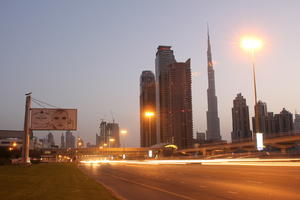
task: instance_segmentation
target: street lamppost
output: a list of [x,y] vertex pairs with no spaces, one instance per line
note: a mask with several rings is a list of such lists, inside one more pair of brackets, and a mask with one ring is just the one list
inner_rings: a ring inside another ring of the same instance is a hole
[[148,139],[147,141],[149,142],[149,146],[151,146],[152,142],[151,138],[152,140],[151,133],[151,118],[155,117],[154,116],[154,112],[150,111],[146,111],[145,113],[145,117],[148,118],[148,125],[149,131],[147,135],[148,135]]
[[126,158],[125,153],[125,136],[127,135],[128,131],[124,129],[123,128],[120,132],[122,136],[123,148],[123,156],[122,156],[124,160]]
[[[107,143],[104,143],[103,146],[104,147],[106,148],[106,151],[103,150],[103,154],[104,156],[106,152],[108,155],[107,145],[108,147]],[[106,160],[106,157],[105,158]]]
[[253,78],[254,94],[255,104],[254,108],[255,114],[255,131],[256,135],[259,131],[260,133],[259,115],[258,107],[257,102],[257,96],[256,81],[255,62],[255,51],[260,49],[262,46],[262,41],[256,38],[250,37],[246,38],[244,38],[241,43],[241,46],[250,53],[252,66]]
[[127,135],[128,131],[124,129],[120,131],[120,132],[122,136],[122,141],[123,139],[122,143],[123,141],[123,148],[125,148],[125,136]]

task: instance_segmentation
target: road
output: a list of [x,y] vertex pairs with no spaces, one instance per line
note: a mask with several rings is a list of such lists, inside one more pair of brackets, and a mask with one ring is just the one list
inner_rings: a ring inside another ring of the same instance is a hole
[[293,200],[300,199],[300,167],[257,166],[227,166],[211,165],[207,166],[198,164],[178,165],[144,165],[120,163],[116,164],[83,164],[79,166],[82,171],[111,189],[121,198],[131,200],[177,200],[181,199],[190,200],[201,199],[205,200],[216,199],[229,199],[248,200],[252,199]]

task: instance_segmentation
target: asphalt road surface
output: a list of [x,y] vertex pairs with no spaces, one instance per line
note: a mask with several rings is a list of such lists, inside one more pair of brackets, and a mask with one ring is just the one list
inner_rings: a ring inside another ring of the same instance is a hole
[[120,164],[99,164],[79,165],[80,169],[115,192],[121,199],[136,200],[177,200],[182,199],[191,200],[200,199],[207,200],[214,199],[263,200],[271,199],[274,200],[300,200],[300,167],[253,166],[220,166],[214,165],[210,166],[206,166],[198,164],[178,165],[139,165],[119,163]]

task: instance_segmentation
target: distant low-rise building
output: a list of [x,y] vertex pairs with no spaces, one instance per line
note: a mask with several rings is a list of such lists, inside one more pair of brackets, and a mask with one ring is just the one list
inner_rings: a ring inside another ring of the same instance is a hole
[[196,142],[201,144],[205,143],[205,133],[203,132],[197,132],[196,135]]

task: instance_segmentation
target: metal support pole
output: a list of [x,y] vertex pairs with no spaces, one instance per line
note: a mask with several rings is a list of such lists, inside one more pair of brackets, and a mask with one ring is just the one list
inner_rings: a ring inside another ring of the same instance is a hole
[[123,155],[125,155],[125,132],[123,135]]
[[148,137],[149,141],[148,139],[149,143],[149,148],[152,144],[152,140],[151,133],[151,117],[148,118],[149,122],[148,120],[149,130],[149,135],[148,133],[149,139]]
[[260,132],[259,116],[259,112],[257,102],[257,96],[256,83],[256,79],[255,66],[253,62],[253,71],[254,87],[255,103],[255,127],[256,131],[255,129],[256,132]]
[[255,134],[259,132],[260,132],[259,116],[259,112],[257,103],[258,101],[257,102],[257,97],[256,80],[256,74],[255,67],[254,54],[254,50],[252,50],[252,62],[253,78],[254,93],[255,103],[254,107],[255,115],[255,130],[252,130],[256,133],[253,133],[253,138],[256,138]]
[[22,153],[22,163],[25,164],[29,164],[30,162],[29,154],[30,140],[30,117],[31,99],[31,93],[27,93],[29,94],[26,94],[26,100],[25,111],[24,128],[23,144]]

